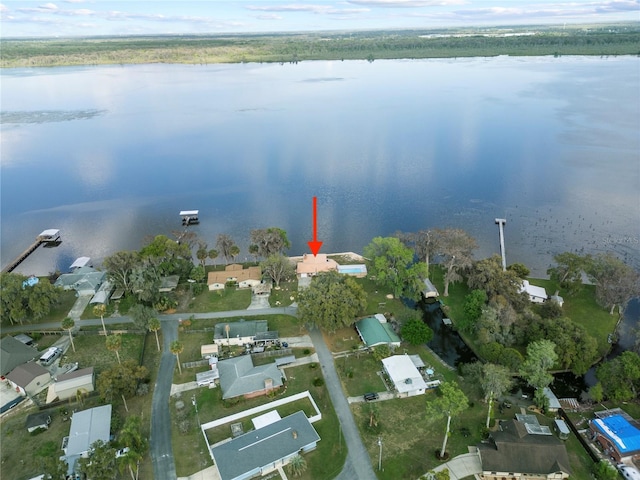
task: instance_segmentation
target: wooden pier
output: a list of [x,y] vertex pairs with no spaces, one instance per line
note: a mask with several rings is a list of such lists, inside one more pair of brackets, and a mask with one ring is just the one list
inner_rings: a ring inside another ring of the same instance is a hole
[[55,244],[60,242],[60,237],[59,230],[51,229],[50,230],[46,230],[37,236],[35,242],[33,243],[11,262],[2,269],[1,273],[8,273],[12,271],[16,268],[38,248],[41,244]]
[[502,265],[503,271],[506,271],[506,257],[504,237],[504,226],[506,223],[506,219],[496,218],[495,223],[499,225],[500,248],[501,252],[502,261]]

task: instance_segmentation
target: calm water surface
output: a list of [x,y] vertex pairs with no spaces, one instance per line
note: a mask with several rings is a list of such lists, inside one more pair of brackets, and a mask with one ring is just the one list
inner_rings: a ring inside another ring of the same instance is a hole
[[218,233],[231,234],[247,257],[250,229],[275,225],[286,229],[293,244],[289,254],[302,254],[311,238],[311,200],[318,196],[318,231],[325,252],[360,251],[375,236],[436,227],[461,227],[479,240],[478,258],[499,252],[495,217],[506,217],[507,261],[529,264],[534,274],[544,275],[553,254],[569,250],[593,253],[612,250],[640,269],[640,58],[515,58],[355,62],[304,62],[297,65],[157,65],[5,70],[1,73],[1,261],[4,266],[46,228],[60,228],[64,239],[60,248],[38,250],[17,271],[42,275],[57,269],[65,272],[75,257],[86,255],[97,261],[119,250],[140,248],[147,236],[181,230],[179,210],[200,209],[201,224],[193,229],[213,248]]

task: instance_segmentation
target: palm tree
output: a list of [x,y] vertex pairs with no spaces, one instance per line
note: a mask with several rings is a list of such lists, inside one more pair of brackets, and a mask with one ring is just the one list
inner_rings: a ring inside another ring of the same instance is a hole
[[198,248],[196,252],[196,256],[200,262],[203,268],[205,268],[206,264],[206,259],[208,255],[207,248],[207,244],[203,242],[200,242]]
[[181,354],[185,346],[179,341],[177,339],[170,344],[170,351],[175,355],[176,355],[179,371],[180,375],[182,373],[181,368],[179,356],[180,352]]
[[84,405],[84,400],[89,394],[88,390],[84,388],[80,388],[76,390],[76,401],[82,405],[83,407]]
[[293,475],[297,477],[302,475],[307,469],[307,464],[305,459],[301,455],[297,454],[291,458],[289,464],[289,468]]
[[61,322],[62,329],[66,330],[70,333],[69,334],[70,339],[73,350],[75,353],[75,346],[73,341],[72,330],[75,326],[75,322],[73,318],[69,317],[67,317]]
[[212,249],[208,251],[208,257],[215,263],[216,258],[220,255],[219,254],[218,250],[214,249]]
[[106,348],[111,351],[115,352],[119,363],[120,365],[121,361],[119,355],[119,350],[122,344],[122,339],[121,335],[113,335],[106,338]]
[[106,306],[103,304],[98,304],[93,307],[93,311],[94,315],[96,315],[100,317],[105,337],[107,336],[107,333],[106,328],[104,322],[104,315],[106,312]]
[[154,317],[149,320],[148,327],[149,330],[155,333],[158,351],[160,351],[160,347],[158,337],[158,330],[160,330],[161,326],[159,319],[155,317]]
[[240,248],[236,245],[235,244],[230,247],[229,252],[231,257],[234,262],[236,261],[236,259],[240,252]]
[[142,433],[141,426],[141,417],[133,415],[127,418],[119,434],[119,441],[122,446],[129,448],[128,452],[120,458],[121,461],[119,465],[121,470],[128,466],[132,480],[137,480],[138,476],[138,468],[139,462],[147,452],[148,448],[148,441]]

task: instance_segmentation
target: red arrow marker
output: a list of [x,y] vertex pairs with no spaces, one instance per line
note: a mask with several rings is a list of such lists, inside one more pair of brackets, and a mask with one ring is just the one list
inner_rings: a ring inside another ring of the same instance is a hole
[[308,242],[308,244],[315,258],[319,252],[323,243],[322,241],[317,241],[317,197],[313,196],[313,240]]

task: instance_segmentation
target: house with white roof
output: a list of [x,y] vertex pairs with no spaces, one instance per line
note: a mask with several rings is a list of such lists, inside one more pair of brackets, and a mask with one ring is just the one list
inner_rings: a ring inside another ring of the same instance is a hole
[[112,407],[110,404],[90,409],[76,412],[72,416],[69,436],[64,437],[62,447],[64,454],[64,459],[67,463],[68,467],[68,474],[71,475],[75,473],[77,466],[77,461],[81,458],[88,458],[90,450],[92,444],[99,440],[107,443],[110,439],[110,431]]
[[528,280],[523,280],[522,285],[520,291],[525,293],[529,296],[529,300],[534,303],[544,303],[548,298],[546,290],[542,287],[531,285]]
[[382,360],[383,366],[387,374],[393,383],[398,397],[405,397],[418,395],[422,395],[428,387],[420,372],[409,355],[394,355]]

